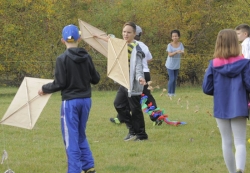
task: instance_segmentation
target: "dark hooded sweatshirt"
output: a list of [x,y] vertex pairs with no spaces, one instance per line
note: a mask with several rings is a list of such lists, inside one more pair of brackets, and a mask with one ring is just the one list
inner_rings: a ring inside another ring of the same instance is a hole
[[62,54],[56,59],[55,77],[54,82],[43,85],[42,89],[44,93],[52,93],[61,90],[62,100],[69,100],[79,98],[86,98],[91,97],[91,84],[97,84],[100,80],[100,75],[96,70],[92,61],[92,59],[85,49],[81,48],[69,48]]

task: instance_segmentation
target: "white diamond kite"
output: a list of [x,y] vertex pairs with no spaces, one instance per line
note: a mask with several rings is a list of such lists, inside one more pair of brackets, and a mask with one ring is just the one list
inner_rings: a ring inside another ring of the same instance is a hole
[[5,114],[0,122],[2,124],[14,126],[28,129],[32,129],[33,128],[49,98],[50,98],[51,94],[48,94],[41,96],[38,95],[38,90],[45,84],[54,80],[50,79],[41,79],[37,78],[25,77],[20,86],[15,96]]
[[108,59],[107,72],[107,76],[126,88],[128,89],[128,92],[130,92],[129,72],[128,55],[128,50],[126,41],[121,39],[115,38],[109,38],[108,43]]
[[93,36],[93,32],[96,35],[103,37],[107,37],[107,34],[99,29],[79,19],[79,24],[81,32],[81,36],[83,40],[95,49],[106,57],[108,58],[107,67],[107,76],[126,88],[127,88],[129,93],[130,93],[130,84],[129,73],[128,54],[128,50],[126,41],[121,39],[109,37],[108,42],[100,38],[96,37]]
[[81,34],[81,38],[87,43],[99,52],[106,57],[109,55],[107,55],[108,51],[108,43],[105,41],[99,38],[93,36],[93,32],[94,33],[100,36],[107,36],[107,34],[99,29],[79,19],[78,18]]

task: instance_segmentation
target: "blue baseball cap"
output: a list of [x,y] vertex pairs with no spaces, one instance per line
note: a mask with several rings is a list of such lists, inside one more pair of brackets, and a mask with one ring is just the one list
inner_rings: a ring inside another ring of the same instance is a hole
[[67,42],[76,42],[80,37],[79,31],[77,26],[76,26],[72,24],[70,25],[68,25],[64,27],[62,31],[62,35],[63,39]]

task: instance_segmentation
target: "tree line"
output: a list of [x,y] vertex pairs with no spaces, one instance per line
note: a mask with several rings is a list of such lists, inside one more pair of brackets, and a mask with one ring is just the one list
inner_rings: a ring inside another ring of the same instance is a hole
[[[154,59],[149,65],[151,72],[152,79],[156,85],[166,85],[168,78],[165,63],[167,55],[166,51],[167,45],[171,40],[170,31],[174,29],[180,30],[181,34],[181,41],[185,47],[185,55],[181,61],[181,66],[178,84],[186,83],[197,84],[201,83],[205,69],[212,58],[216,36],[221,29],[229,28],[233,28],[242,23],[246,23],[250,24],[249,9],[250,5],[247,0],[180,0],[176,1],[164,0],[83,0],[13,0],[9,1],[0,1],[0,8],[0,81],[1,85],[19,85],[25,76],[44,78],[53,78],[56,57],[66,49],[60,42],[62,29],[65,25],[72,24],[78,25],[78,19],[85,21],[110,34],[114,34],[117,38],[122,38],[122,27],[125,22],[132,21],[142,27],[143,32],[141,40],[149,47]],[[107,78],[106,73],[106,69],[107,59],[83,42],[79,45],[85,47],[92,57],[97,69],[101,74],[102,79],[97,89],[109,89],[116,86],[113,81]]]

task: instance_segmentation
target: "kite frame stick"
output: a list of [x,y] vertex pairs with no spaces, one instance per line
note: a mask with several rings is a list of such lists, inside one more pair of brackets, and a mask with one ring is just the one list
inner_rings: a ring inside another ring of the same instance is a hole
[[[30,127],[32,127],[32,121],[30,108],[30,104],[27,104],[28,108],[28,114],[30,121]],[[27,79],[25,79],[25,85],[27,98],[27,102],[29,102],[29,97],[27,83]]]
[[[90,33],[91,33],[89,29],[85,26],[83,22],[81,20],[81,22],[86,30]],[[107,50],[98,40],[94,38],[104,49],[105,50]],[[85,39],[90,38],[92,37],[88,37],[86,38],[82,38]]]
[[25,105],[31,102],[39,97],[39,95],[36,96],[22,106],[11,114],[9,116],[2,120],[0,122],[1,123],[9,118],[14,114],[24,107],[25,106],[27,106]]
[[[87,39],[92,38],[97,39],[93,36],[88,36],[90,37],[84,37],[84,39]],[[107,34],[104,34],[106,33],[102,34],[99,36],[105,35]],[[99,38],[98,37],[98,39],[99,39]]]

